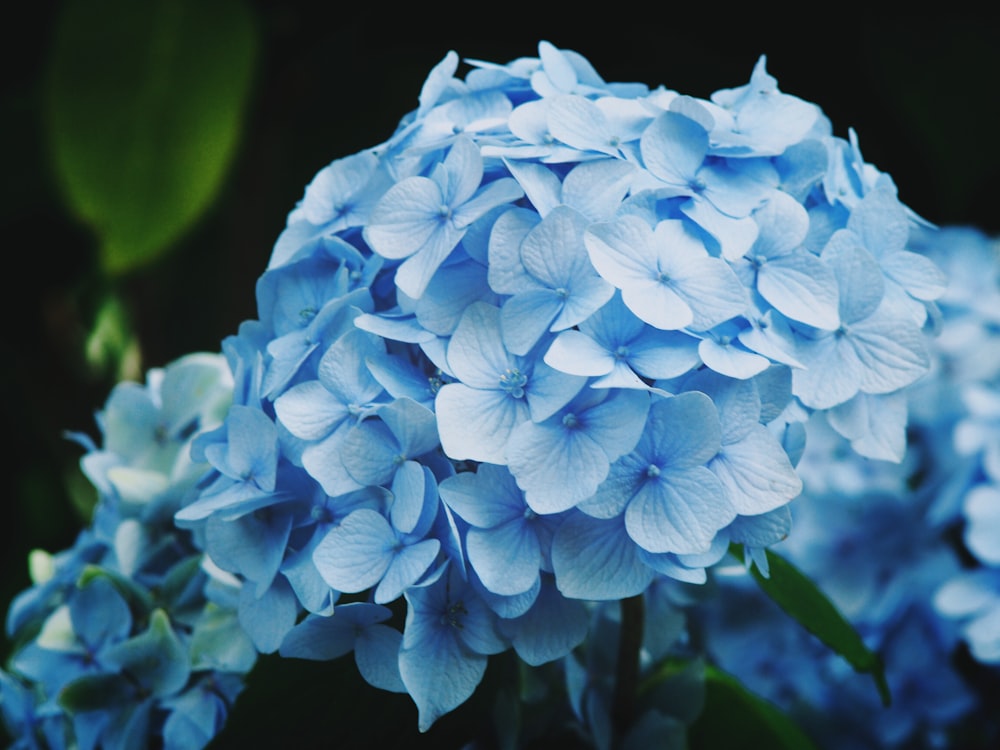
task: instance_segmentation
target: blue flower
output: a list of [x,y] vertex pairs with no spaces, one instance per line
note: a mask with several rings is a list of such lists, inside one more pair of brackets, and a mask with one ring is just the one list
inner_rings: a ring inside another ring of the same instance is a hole
[[499,293],[513,295],[503,303],[501,311],[501,327],[505,346],[513,354],[526,355],[536,344],[546,330],[556,332],[571,328],[584,321],[611,298],[615,290],[596,273],[589,261],[582,237],[588,222],[583,216],[566,207],[557,207],[527,233],[517,246],[501,242],[490,242],[490,267],[495,270],[491,278],[492,286]]
[[391,260],[406,259],[397,271],[396,282],[400,289],[412,298],[419,298],[433,274],[456,246],[470,224],[493,207],[516,200],[523,193],[512,178],[501,178],[480,188],[483,177],[482,157],[471,139],[464,137],[455,141],[445,159],[430,177],[417,176],[409,177],[390,188],[375,207],[364,231],[365,239],[377,253]]
[[734,273],[722,260],[710,256],[701,241],[677,219],[667,219],[650,228],[643,220],[630,216],[625,216],[612,222],[593,225],[586,231],[585,240],[591,261],[599,273],[621,291],[624,302],[637,317],[659,329],[674,330],[690,327],[694,330],[706,330],[745,311],[747,304],[746,293]]
[[435,405],[442,448],[450,458],[505,464],[508,441],[514,429],[529,419],[544,419],[562,408],[584,385],[586,379],[557,372],[534,357],[513,356],[503,345],[499,309],[484,303],[475,303],[468,308],[448,345],[448,364],[458,382],[445,384],[437,394]]
[[432,583],[407,589],[405,596],[408,606],[399,661],[400,673],[405,686],[418,707],[420,731],[425,731],[439,718],[469,698],[483,677],[489,655],[502,652],[509,646],[497,631],[496,617],[463,578],[460,568],[450,565]]

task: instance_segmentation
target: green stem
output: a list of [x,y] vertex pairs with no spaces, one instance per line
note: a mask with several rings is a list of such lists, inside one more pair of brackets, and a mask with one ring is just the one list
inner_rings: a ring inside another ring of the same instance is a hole
[[616,684],[613,698],[612,719],[620,737],[634,722],[636,698],[639,678],[639,664],[640,650],[643,638],[644,602],[641,594],[621,600],[621,623],[618,652]]

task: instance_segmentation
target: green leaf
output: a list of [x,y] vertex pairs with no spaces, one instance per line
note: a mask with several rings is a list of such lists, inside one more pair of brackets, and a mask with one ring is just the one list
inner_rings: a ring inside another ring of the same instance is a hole
[[771,703],[750,692],[734,677],[713,667],[705,667],[706,700],[705,709],[689,728],[689,742],[692,750],[713,750],[718,747],[733,750],[765,747],[769,750],[816,750],[816,746],[794,721]]
[[100,261],[104,272],[119,274],[155,260],[185,234],[213,202],[236,151],[256,53],[257,37],[253,17],[241,0],[147,0],[69,0],[64,3],[56,29],[46,88],[47,131],[54,169],[70,209],[94,230],[100,243]]
[[[884,706],[889,706],[892,702],[881,659],[865,645],[860,635],[822,591],[790,562],[770,550],[766,550],[769,569],[769,576],[764,576],[755,565],[750,571],[763,591],[786,612],[836,653],[843,657],[858,673],[871,673]],[[744,560],[744,552],[741,546],[733,544],[729,551],[740,560]]]
[[187,684],[191,671],[191,664],[187,650],[171,626],[168,615],[161,609],[155,609],[151,615],[149,626],[143,633],[116,644],[108,649],[103,658],[106,664],[116,666],[155,696],[162,698],[176,694]]
[[135,689],[124,676],[116,673],[103,673],[83,676],[67,684],[58,695],[58,704],[70,714],[74,713],[110,709],[117,706],[123,706],[135,697]]

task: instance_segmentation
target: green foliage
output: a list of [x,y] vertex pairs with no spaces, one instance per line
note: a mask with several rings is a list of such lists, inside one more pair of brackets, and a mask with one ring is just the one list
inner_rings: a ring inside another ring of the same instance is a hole
[[[786,612],[836,653],[841,656],[859,673],[871,673],[884,705],[890,705],[891,698],[881,659],[866,646],[858,633],[823,592],[806,576],[787,560],[769,550],[767,554],[769,575],[765,576],[754,566],[751,571],[762,590]],[[744,559],[743,549],[737,545],[732,545],[731,552],[740,560]]]
[[815,750],[816,746],[794,722],[772,704],[750,692],[734,677],[713,667],[705,667],[706,708],[689,729],[689,742],[692,750],[719,748],[738,750],[742,748],[768,748],[772,750]]
[[237,148],[244,109],[250,90],[258,38],[251,13],[239,0],[154,0],[138,3],[127,0],[67,0],[55,34],[45,94],[48,138],[53,164],[70,210],[95,231],[100,245],[99,261],[105,273],[121,274],[157,259],[190,229],[215,199]]

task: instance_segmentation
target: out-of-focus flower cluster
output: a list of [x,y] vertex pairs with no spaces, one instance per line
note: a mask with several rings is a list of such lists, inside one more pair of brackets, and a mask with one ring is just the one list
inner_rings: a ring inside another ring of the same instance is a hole
[[810,442],[797,469],[805,482],[803,496],[794,503],[794,533],[776,549],[806,572],[836,604],[883,660],[894,703],[883,711],[868,685],[763,597],[743,574],[719,577],[720,591],[698,613],[708,657],[788,712],[830,748],[891,748],[992,747],[1000,737],[1000,727],[990,698],[1000,681],[1000,465],[1000,243],[975,228],[955,227],[915,236],[915,246],[947,271],[951,285],[938,302],[938,334],[932,342],[932,373],[909,391],[910,419],[906,459],[899,464],[861,458],[833,430],[810,428]]
[[761,57],[747,84],[699,99],[661,87],[605,82],[581,55],[541,42],[537,57],[500,64],[469,60],[465,78],[455,77],[461,60],[452,52],[430,73],[413,110],[385,143],[328,164],[308,185],[257,284],[258,317],[222,344],[235,380],[234,403],[222,426],[195,439],[193,457],[211,468],[195,499],[175,514],[179,527],[193,530],[214,563],[241,582],[237,616],[259,652],[326,660],[353,652],[361,674],[374,686],[412,695],[423,731],[473,694],[492,655],[512,649],[530,666],[563,659],[587,637],[595,603],[647,596],[665,580],[699,583],[735,542],[765,567],[764,549],[787,536],[807,422],[821,420],[863,456],[899,461],[905,450],[906,388],[928,371],[931,361],[925,338],[945,283],[941,270],[910,246],[911,235],[926,228],[901,202],[889,177],[863,161],[856,137],[840,138],[817,106],[780,91]]
[[203,747],[218,733],[258,654],[236,619],[240,581],[215,567],[190,532],[177,528],[172,517],[193,495],[206,467],[190,459],[190,443],[197,432],[220,425],[231,403],[232,380],[224,357],[195,353],[149,373],[147,383],[119,383],[97,416],[102,438],[100,447],[84,435],[75,436],[88,449],[81,466],[99,493],[93,520],[70,548],[51,555],[37,550],[30,558],[33,585],[17,596],[8,610],[6,627],[15,649],[0,677],[0,708],[16,748],[81,749],[161,746],[178,750]]

